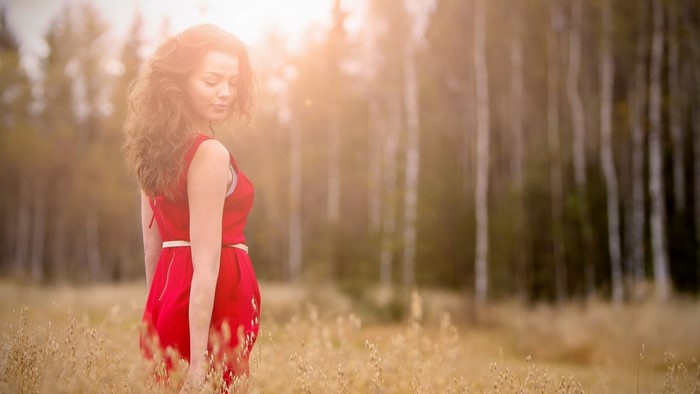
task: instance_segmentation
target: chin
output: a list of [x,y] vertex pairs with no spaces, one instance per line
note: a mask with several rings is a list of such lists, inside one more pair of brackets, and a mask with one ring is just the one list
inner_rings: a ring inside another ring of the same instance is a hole
[[225,120],[228,116],[228,114],[217,114],[209,117],[209,122],[212,124],[217,124]]

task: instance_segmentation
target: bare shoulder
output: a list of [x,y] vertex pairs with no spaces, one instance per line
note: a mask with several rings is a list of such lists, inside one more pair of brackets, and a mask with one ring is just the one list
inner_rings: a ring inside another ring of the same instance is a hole
[[198,168],[196,167],[215,168],[221,166],[227,168],[229,161],[229,153],[226,147],[219,141],[215,139],[210,139],[202,142],[195,153],[192,163],[192,167]]

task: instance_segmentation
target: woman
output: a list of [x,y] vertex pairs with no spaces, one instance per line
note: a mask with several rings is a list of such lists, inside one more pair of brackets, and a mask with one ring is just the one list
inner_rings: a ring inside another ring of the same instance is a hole
[[[141,348],[146,355],[175,353],[189,362],[185,385],[202,385],[210,364],[221,368],[225,382],[230,383],[233,376],[247,373],[249,354],[259,330],[260,293],[242,233],[253,201],[253,187],[225,147],[213,137],[213,126],[232,117],[241,117],[249,122],[252,105],[253,78],[247,49],[236,37],[213,25],[201,25],[189,29],[165,41],[148,61],[132,87],[129,97],[129,112],[125,125],[127,159],[135,169],[141,192],[141,212],[148,296],[143,317],[145,328],[141,336]],[[172,370],[178,362],[177,358],[167,357],[167,371]]]

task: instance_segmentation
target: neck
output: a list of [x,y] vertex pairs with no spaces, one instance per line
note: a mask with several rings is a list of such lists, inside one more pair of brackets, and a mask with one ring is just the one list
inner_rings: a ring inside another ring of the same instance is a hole
[[195,124],[195,130],[200,133],[208,135],[213,136],[213,130],[211,129],[211,125],[207,122],[205,123],[199,123]]

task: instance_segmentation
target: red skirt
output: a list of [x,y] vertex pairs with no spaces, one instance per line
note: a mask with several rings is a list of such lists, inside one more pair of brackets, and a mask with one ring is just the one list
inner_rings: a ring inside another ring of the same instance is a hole
[[[220,265],[210,326],[208,350],[214,361],[214,365],[222,370],[224,380],[229,384],[233,377],[248,373],[248,358],[259,333],[260,307],[260,293],[256,277],[248,253],[237,248],[222,247]],[[144,327],[140,337],[140,347],[146,358],[152,358],[156,351],[166,355],[168,348],[175,350],[181,359],[190,361],[189,312],[190,289],[193,271],[191,251],[190,247],[163,248],[156,269],[143,316]],[[171,371],[178,360],[166,357],[167,372]]]

